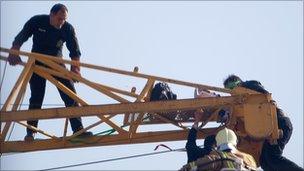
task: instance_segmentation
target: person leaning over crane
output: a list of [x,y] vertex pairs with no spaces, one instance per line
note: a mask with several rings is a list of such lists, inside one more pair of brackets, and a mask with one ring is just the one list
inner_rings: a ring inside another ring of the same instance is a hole
[[195,121],[192,127],[189,132],[188,137],[188,139],[186,145],[187,156],[188,158],[187,163],[189,163],[195,161],[199,158],[203,157],[206,155],[210,154],[210,151],[211,153],[213,146],[214,148],[216,144],[215,139],[215,135],[211,135],[206,137],[204,141],[204,147],[202,148],[196,145],[197,133],[199,129],[198,124],[200,120],[201,122],[202,114],[199,112],[195,112]]
[[[68,9],[65,5],[58,3],[51,8],[49,15],[36,15],[28,20],[13,41],[11,49],[20,50],[21,46],[25,42],[33,35],[33,39],[32,52],[55,56],[62,57],[62,48],[65,41],[70,54],[69,55],[73,61],[79,61],[81,54],[73,26],[66,21],[68,13]],[[46,82],[45,78],[33,73],[29,82],[31,91],[31,96],[29,102],[29,109],[41,109],[42,104],[45,93]],[[62,91],[58,89],[61,97],[64,102],[66,107],[71,106],[78,106],[79,104]],[[81,119],[79,116],[78,118],[69,118],[74,133],[84,128],[83,127]],[[62,78],[54,77],[72,91],[76,93],[74,85],[72,81]],[[10,65],[15,65],[21,62],[20,56],[12,54],[9,54],[8,59]],[[24,139],[26,141],[34,140],[34,135],[35,131],[27,128],[27,133]],[[71,71],[79,75],[80,75],[80,66],[71,65]],[[36,128],[38,125],[38,120],[34,120],[26,122]],[[84,132],[79,136],[91,136],[93,132]],[[36,65],[44,65],[41,63],[36,61]],[[61,67],[65,67],[63,63]]]
[[[280,108],[276,107],[277,118],[278,122],[278,128],[283,130],[283,136],[277,140],[278,144],[271,144],[266,140],[264,141],[261,154],[259,160],[262,168],[266,171],[284,171],[288,170],[293,171],[303,171],[303,168],[300,167],[293,162],[286,158],[282,156],[285,146],[288,142],[292,134],[293,127],[291,122],[289,118]],[[246,81],[242,81],[238,76],[232,74],[225,79],[223,83],[225,88],[232,89],[238,86],[250,89],[264,94],[270,93],[265,89],[261,83],[255,80]]]
[[256,163],[253,157],[250,155],[237,150],[236,145],[237,147],[237,137],[235,133],[230,129],[224,128],[217,133],[215,138],[216,140],[217,150],[213,150],[207,155],[183,166],[179,171],[210,171],[231,170],[256,170]]

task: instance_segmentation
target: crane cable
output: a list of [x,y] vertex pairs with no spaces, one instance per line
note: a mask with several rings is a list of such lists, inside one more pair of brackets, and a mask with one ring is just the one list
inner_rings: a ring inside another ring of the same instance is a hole
[[[8,61],[6,60],[2,76],[0,84],[0,91],[1,91],[3,84],[5,76],[5,74],[7,69],[7,65]],[[8,142],[9,140],[10,139],[15,126],[15,122],[13,122],[13,124],[7,139]],[[19,105],[18,110],[20,110],[20,109],[23,104],[22,104],[24,99],[24,95],[23,95],[20,102],[22,103],[18,104]],[[0,153],[0,158],[2,155],[2,153]]]
[[[13,122],[13,124],[7,139],[8,142],[10,138],[14,129],[16,122]],[[23,94],[21,101],[20,100],[21,104],[20,102],[18,109],[19,111],[22,105],[22,103],[24,99],[24,95]],[[0,153],[0,157],[2,157],[2,153]]]
[[114,158],[102,160],[89,162],[75,164],[63,166],[50,168],[46,169],[38,170],[36,171],[41,171],[54,170],[67,168],[79,166],[90,165],[100,163],[102,163],[114,161],[128,159],[142,157],[155,155],[160,154],[171,152],[176,152],[185,151],[185,148],[180,148],[178,149],[170,149],[165,151],[155,152],[141,154],[129,156]]
[[[5,63],[4,67],[3,72],[0,83],[0,93],[1,91],[4,80],[4,78],[7,66],[7,61],[5,61]],[[12,130],[9,135],[10,138],[12,132]],[[0,153],[0,157],[2,157],[2,153]],[[13,123],[13,127],[14,129],[14,125]]]
[[[13,130],[15,126],[15,123],[17,122],[13,122],[12,128],[9,134],[7,141],[9,141],[10,138],[12,134]],[[23,102],[24,98],[25,95],[23,93],[23,95],[20,102],[21,102],[19,105],[17,110],[20,110]]]
[[[185,148],[173,149],[172,149],[165,145],[161,144],[160,144],[156,146],[154,150],[158,150],[156,149],[160,146],[167,148],[169,150],[158,152],[154,152],[141,154],[129,156],[122,157],[109,159],[102,160],[90,162],[81,163],[69,165],[57,167],[49,168],[40,170],[36,170],[39,171],[54,170],[67,168],[80,166],[89,165],[100,163],[102,163],[114,161],[128,159],[142,157],[149,156],[166,153],[171,152],[185,152],[186,150]],[[220,125],[217,129],[221,128],[224,125]],[[202,147],[203,145],[199,146],[197,147]],[[19,153],[14,153],[17,154],[21,154]],[[13,155],[12,153],[11,155]]]
[[[108,162],[120,160],[135,158],[149,156],[166,153],[173,152],[185,152],[186,150],[185,148],[173,149],[172,149],[167,146],[163,144],[160,144],[156,146],[154,150],[157,150],[159,146],[161,146],[166,148],[169,150],[158,152],[154,152],[141,154],[129,156],[115,158],[102,160],[89,162],[75,164],[63,166],[50,168],[46,169],[38,170],[36,171],[41,171],[54,170],[67,168],[80,166],[89,165],[95,164]],[[218,129],[224,126],[222,125],[220,125],[217,129]],[[199,146],[197,147],[202,147],[203,145]]]
[[1,91],[3,83],[6,70],[7,66],[7,62],[8,63],[6,60],[3,73],[0,85],[0,91]]

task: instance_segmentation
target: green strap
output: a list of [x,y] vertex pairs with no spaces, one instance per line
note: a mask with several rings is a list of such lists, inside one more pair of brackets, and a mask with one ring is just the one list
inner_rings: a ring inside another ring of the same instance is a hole
[[193,170],[197,170],[197,166],[195,161],[189,163],[190,167],[190,170],[192,171]]
[[[110,135],[115,132],[117,131],[114,129],[110,129],[96,134],[94,135],[101,135],[105,134],[106,135]],[[123,128],[129,125],[124,125],[120,127]]]
[[[227,161],[228,167],[229,168],[235,168],[233,163],[231,161]],[[228,157],[224,151],[223,154],[224,158],[227,158],[228,160]]]
[[98,132],[100,133],[94,134],[98,136],[99,135],[104,135],[102,134],[109,135],[110,135],[116,131],[115,129],[110,129],[102,132]]

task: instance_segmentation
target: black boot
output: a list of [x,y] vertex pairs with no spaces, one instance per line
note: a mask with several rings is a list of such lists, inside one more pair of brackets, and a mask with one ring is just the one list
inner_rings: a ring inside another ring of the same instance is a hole
[[24,136],[24,141],[25,141],[29,142],[34,141],[34,136],[36,134],[32,132],[34,131],[27,131],[27,133],[25,137]]
[[[89,131],[86,131],[82,133],[77,136],[78,137],[82,137],[80,138],[84,137],[82,138],[93,136],[93,133]],[[74,132],[73,134],[74,134],[81,130],[82,129],[79,130]]]

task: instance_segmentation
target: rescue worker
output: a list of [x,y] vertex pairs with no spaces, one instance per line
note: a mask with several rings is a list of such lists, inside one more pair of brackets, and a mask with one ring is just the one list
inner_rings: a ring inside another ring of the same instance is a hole
[[[283,136],[277,140],[278,144],[271,144],[266,139],[264,142],[261,155],[259,161],[263,170],[268,171],[284,171],[288,170],[293,171],[303,171],[303,169],[293,162],[286,158],[282,156],[285,146],[288,142],[292,134],[293,127],[291,122],[289,118],[280,108],[276,107],[277,118],[278,122],[278,128],[283,131]],[[267,94],[269,93],[263,86],[259,81],[254,80],[246,81],[242,81],[239,76],[233,75],[229,75],[224,81],[224,88],[232,89],[238,86],[250,89],[256,91],[260,93]]]
[[[21,46],[33,35],[33,41],[32,52],[55,56],[61,58],[62,56],[62,48],[65,41],[70,54],[70,58],[74,61],[79,61],[81,55],[74,28],[71,24],[66,21],[68,13],[68,9],[65,5],[58,3],[51,8],[49,15],[36,15],[34,16],[26,22],[22,29],[15,38],[10,49],[20,50]],[[46,83],[46,79],[34,73],[33,74],[29,82],[30,85],[31,95],[29,102],[29,109],[41,109],[42,104],[45,93]],[[79,106],[79,104],[62,91],[58,89],[61,97],[64,102],[66,107],[73,106]],[[83,128],[82,122],[80,117],[75,118],[69,118],[73,132],[75,133]],[[74,85],[72,81],[58,77],[54,77],[60,82],[72,91],[76,93]],[[8,59],[10,65],[14,65],[18,64],[22,61],[18,55],[9,54]],[[24,139],[26,141],[30,141],[34,140],[34,133],[37,133],[31,129],[27,128],[27,133]],[[80,66],[71,65],[71,71],[79,75],[80,75]],[[27,121],[27,124],[37,128],[38,124],[38,120]],[[84,132],[79,136],[89,136],[93,135],[92,132]],[[36,65],[44,65],[36,61]]]
[[199,132],[199,128],[198,125],[200,120],[201,122],[202,114],[199,112],[195,112],[195,121],[192,127],[189,132],[188,137],[188,139],[186,144],[187,156],[188,158],[187,163],[189,163],[195,161],[199,158],[203,157],[206,155],[210,154],[210,153],[215,146],[216,144],[215,139],[215,135],[211,135],[206,137],[204,141],[204,146],[205,147],[201,148],[196,144],[197,134],[198,130]]
[[217,150],[213,150],[210,154],[204,157],[200,158],[193,162],[191,162],[181,168],[180,171],[210,171],[231,170],[256,170],[256,163],[254,159],[251,155],[244,153],[236,149],[237,143],[237,137],[235,133],[230,129],[224,128],[217,133],[215,139],[216,137]]

